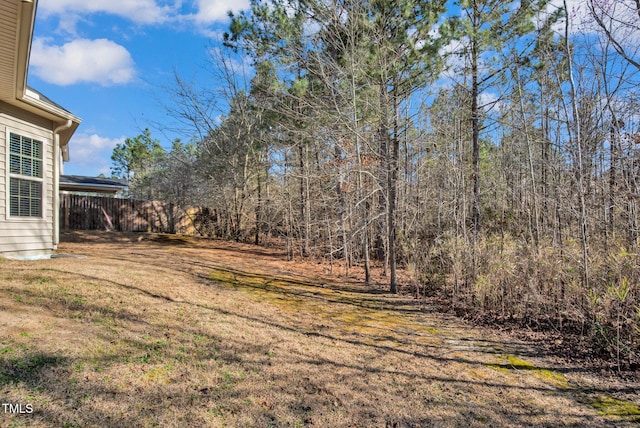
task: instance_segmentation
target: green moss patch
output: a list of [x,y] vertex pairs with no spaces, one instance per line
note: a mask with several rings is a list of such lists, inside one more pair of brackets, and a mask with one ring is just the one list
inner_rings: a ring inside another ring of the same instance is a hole
[[500,363],[496,364],[487,364],[487,366],[499,371],[508,372],[511,370],[522,370],[530,372],[535,377],[541,380],[553,384],[554,387],[568,388],[568,381],[564,376],[551,370],[539,368],[527,361],[521,359],[513,355],[506,354],[500,357]]
[[591,405],[602,415],[607,416],[618,416],[625,419],[629,419],[635,422],[640,422],[640,408],[637,404],[601,395],[596,397],[591,401]]

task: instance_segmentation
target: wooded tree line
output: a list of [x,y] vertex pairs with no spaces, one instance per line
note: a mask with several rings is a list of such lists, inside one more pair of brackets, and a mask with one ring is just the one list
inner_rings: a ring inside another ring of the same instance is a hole
[[[114,164],[132,166],[132,194],[211,208],[216,220],[212,235],[261,243],[286,242],[289,258],[312,256],[340,262],[348,276],[350,269],[364,269],[367,284],[375,267],[385,271],[391,293],[408,286],[419,298],[438,293],[459,313],[519,321],[546,328],[577,331],[616,358],[619,366],[637,363],[640,332],[639,184],[640,108],[638,101],[640,29],[640,10],[636,1],[588,0],[582,10],[543,0],[513,1],[489,0],[396,0],[252,0],[251,9],[232,17],[224,48],[212,49],[211,87],[199,87],[177,76],[166,109],[195,137],[188,145],[177,141],[165,152],[148,132],[117,147],[127,154],[142,144],[141,161],[119,162],[114,151]],[[406,268],[412,283],[398,283],[397,268]]]

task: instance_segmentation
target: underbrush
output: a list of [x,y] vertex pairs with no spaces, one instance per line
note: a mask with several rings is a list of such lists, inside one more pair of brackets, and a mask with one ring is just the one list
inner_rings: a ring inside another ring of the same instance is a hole
[[596,356],[613,362],[618,371],[632,369],[640,364],[640,255],[628,251],[621,245],[606,247],[600,243],[592,243],[590,247],[588,281],[584,281],[584,269],[580,242],[569,241],[560,246],[548,241],[540,243],[537,248],[532,244],[509,235],[481,236],[475,249],[465,244],[465,240],[451,236],[444,236],[427,243],[414,243],[411,259],[408,265],[415,281],[415,291],[418,297],[435,297],[458,315],[494,324],[514,324],[537,330],[545,330],[575,338],[582,343],[581,349],[587,349]]

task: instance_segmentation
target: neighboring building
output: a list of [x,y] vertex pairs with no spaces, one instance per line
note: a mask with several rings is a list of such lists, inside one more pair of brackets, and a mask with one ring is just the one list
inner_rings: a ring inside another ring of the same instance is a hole
[[37,0],[1,0],[0,5],[0,255],[7,257],[32,257],[50,254],[56,249],[59,238],[59,179],[64,161],[69,159],[68,142],[80,123],[80,119],[31,88],[27,87],[27,73],[37,5]]
[[128,188],[128,182],[124,179],[80,176],[67,175],[60,176],[60,185],[59,190],[63,193],[89,194],[101,196],[111,196],[119,198],[124,197],[125,192]]

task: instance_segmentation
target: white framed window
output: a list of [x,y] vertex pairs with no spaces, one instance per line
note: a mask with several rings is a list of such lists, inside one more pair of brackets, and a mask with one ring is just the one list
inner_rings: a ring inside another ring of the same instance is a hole
[[8,213],[10,217],[19,218],[43,218],[43,157],[44,145],[42,141],[13,132],[7,131],[8,142],[9,182],[8,197],[9,195]]

